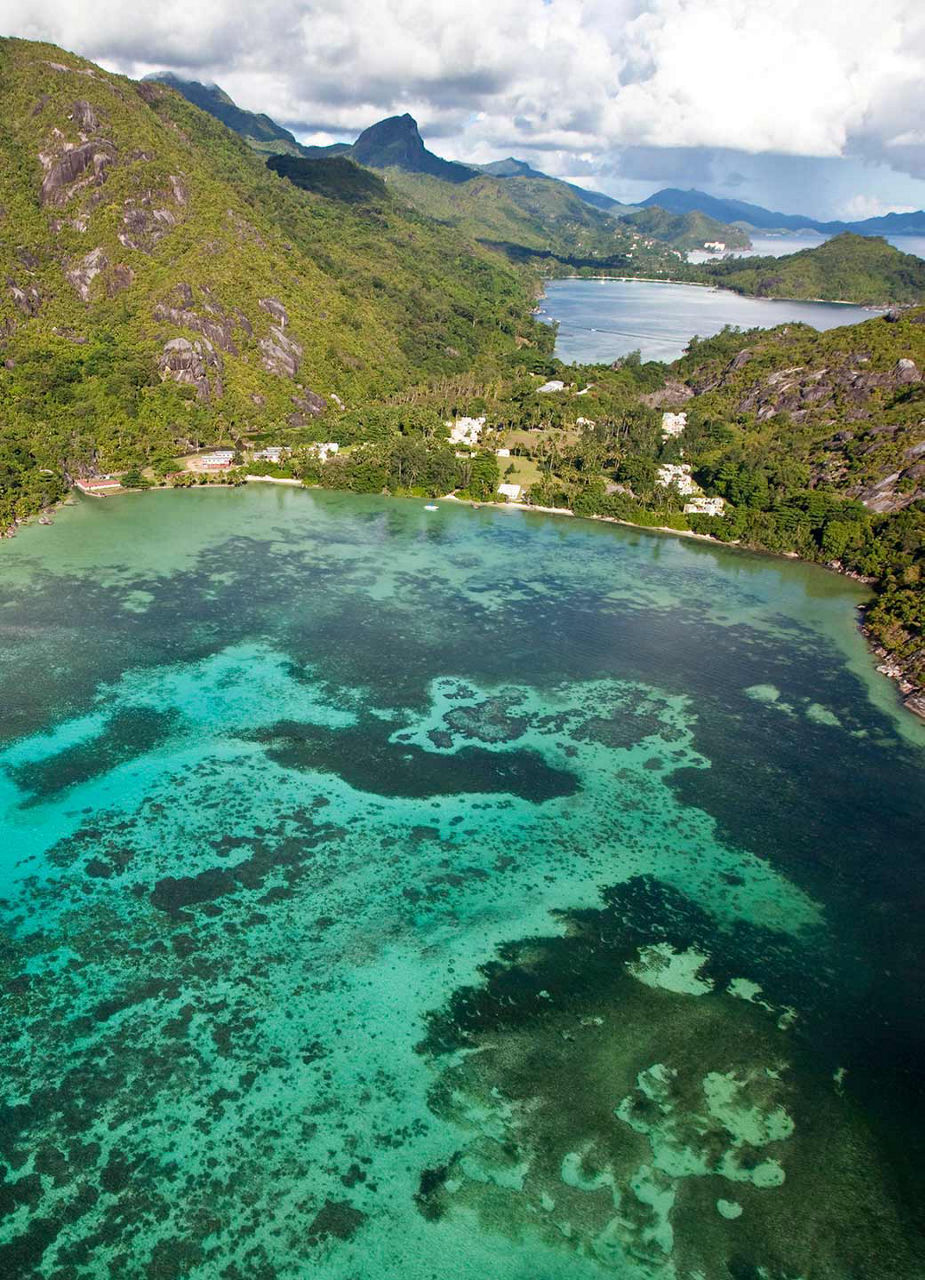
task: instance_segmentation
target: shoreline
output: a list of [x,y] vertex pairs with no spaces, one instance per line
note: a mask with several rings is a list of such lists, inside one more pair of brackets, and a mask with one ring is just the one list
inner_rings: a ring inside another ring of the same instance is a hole
[[874,315],[883,314],[890,310],[894,303],[882,303],[876,304],[845,299],[812,298],[784,296],[780,297],[768,297],[742,292],[714,283],[678,279],[671,277],[655,277],[600,275],[583,276],[578,275],[544,277],[544,290],[539,296],[542,300],[547,297],[545,286],[558,280],[591,281],[606,281],[622,283],[631,283],[636,282],[662,284],[706,289],[740,298],[772,303],[777,302],[819,304],[825,305],[853,307],[867,311]]
[[[561,516],[617,525],[643,532],[651,532],[696,540],[720,547],[776,559],[793,560],[819,568],[841,577],[851,578],[870,590],[873,597],[873,583],[864,580],[831,564],[804,560],[796,552],[773,552],[764,548],[747,546],[738,541],[722,542],[710,535],[658,525],[643,525],[615,517],[597,515],[581,516],[569,508],[549,507],[520,502],[481,502],[471,499],[460,499],[453,493],[434,500],[452,502],[477,508],[486,507]],[[925,720],[925,688],[911,679],[895,655],[887,650],[874,639],[864,625],[867,603],[856,606],[861,613],[857,626],[870,654],[877,660],[876,671],[895,684],[901,707],[919,719]]]
[[[645,525],[615,517],[599,515],[580,516],[569,508],[544,506],[521,502],[480,501],[459,497],[452,492],[432,500],[480,509],[510,510],[611,524],[634,530],[691,539],[721,548],[767,556],[774,559],[803,560],[795,553],[776,553],[763,548],[745,546],[740,542],[722,542],[711,535],[659,525]],[[894,654],[882,647],[869,633],[864,624],[865,605],[858,605],[861,616],[856,624],[872,657],[880,660],[875,670],[895,684],[900,706],[918,719],[925,720],[925,687],[912,680]],[[307,485],[298,478],[245,475],[246,483],[268,483],[310,490],[326,490],[319,484]],[[811,561],[802,561],[843,577],[857,578],[830,563],[821,564]],[[75,504],[77,500],[73,489],[61,502],[41,513]],[[218,481],[202,486],[189,486],[195,493],[208,488],[239,487]],[[137,491],[142,492],[172,491],[175,486],[165,485]],[[17,523],[16,528],[39,521],[39,515]],[[89,497],[117,497],[133,490],[124,490],[117,494],[103,495],[82,495]],[[861,583],[869,588],[874,584]],[[186,486],[176,486],[181,491]]]

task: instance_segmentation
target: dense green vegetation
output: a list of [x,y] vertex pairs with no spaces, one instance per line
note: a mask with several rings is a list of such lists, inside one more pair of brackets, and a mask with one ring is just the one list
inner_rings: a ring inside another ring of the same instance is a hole
[[306,158],[287,155],[273,155],[266,161],[269,168],[301,189],[331,199],[353,203],[372,202],[385,203],[387,199],[385,183],[382,178],[346,157]]
[[508,247],[523,260],[535,255],[553,254],[563,263],[599,263],[601,268],[644,274],[669,273],[681,265],[679,256],[660,243],[651,241],[624,221],[588,204],[565,185],[542,178],[481,176],[460,184],[451,184],[430,176],[394,168],[385,171],[389,188],[418,211],[477,240]]
[[215,84],[206,85],[196,81],[184,80],[169,71],[149,75],[146,80],[159,82],[175,89],[194,105],[213,116],[245,139],[253,149],[264,154],[286,154],[295,156],[304,155],[304,150],[291,133],[263,113],[255,113],[238,107],[226,92]]
[[655,206],[650,206],[622,216],[622,221],[644,235],[685,251],[703,248],[706,243],[719,242],[730,248],[748,248],[751,242],[747,232],[738,227],[722,223],[698,211],[676,214]]
[[846,232],[817,247],[779,258],[728,259],[701,269],[702,277],[737,292],[763,297],[796,298],[851,301],[863,304],[914,303],[925,300],[925,262],[916,256],[902,253],[881,238],[862,236]]
[[0,296],[0,331],[6,368],[0,386],[4,455],[0,526],[31,512],[79,475],[153,465],[213,440],[299,426],[338,400],[350,407],[424,381],[470,370],[507,371],[553,337],[529,318],[533,282],[461,235],[433,224],[391,198],[357,206],[300,190],[267,169],[242,141],[169,88],[110,75],[52,46],[7,39],[0,44],[0,260],[5,285]]

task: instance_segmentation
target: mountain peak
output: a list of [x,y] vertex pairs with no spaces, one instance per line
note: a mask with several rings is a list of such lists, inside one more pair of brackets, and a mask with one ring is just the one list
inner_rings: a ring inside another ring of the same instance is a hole
[[426,149],[416,121],[409,113],[403,115],[389,117],[370,126],[360,134],[352,148],[352,157],[360,163],[375,168],[397,167],[411,172],[425,173],[452,182],[462,182],[474,177],[474,171],[467,166],[443,160]]

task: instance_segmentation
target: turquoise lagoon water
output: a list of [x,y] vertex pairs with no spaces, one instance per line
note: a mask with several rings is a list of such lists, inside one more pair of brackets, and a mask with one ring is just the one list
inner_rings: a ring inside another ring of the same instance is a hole
[[856,587],[821,570],[593,522],[254,486],[81,502],[0,548],[0,849],[4,924],[0,1272],[4,1277],[337,1280],[912,1280],[922,1273],[921,979],[922,733],[874,670],[855,628]]
[[730,291],[701,286],[637,280],[595,279],[567,279],[547,281],[540,318],[559,325],[555,354],[566,363],[608,362],[637,349],[644,360],[673,361],[681,356],[692,336],[708,337],[719,332],[725,326],[770,328],[787,322],[802,322],[821,330],[871,319],[875,312],[854,305],[742,297]]

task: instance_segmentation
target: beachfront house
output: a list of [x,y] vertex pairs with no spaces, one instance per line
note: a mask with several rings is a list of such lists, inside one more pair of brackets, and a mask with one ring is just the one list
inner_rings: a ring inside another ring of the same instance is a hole
[[322,463],[324,463],[339,452],[339,444],[335,442],[319,442],[308,446],[307,452],[316,458]]
[[255,460],[264,460],[272,463],[277,464],[285,457],[289,455],[290,450],[282,446],[268,446],[255,452],[253,456]]
[[78,479],[74,485],[83,493],[99,495],[116,492],[121,489],[121,482],[119,477],[108,475],[83,479]]
[[231,468],[235,455],[234,450],[216,450],[210,453],[202,455],[192,461],[192,468],[204,471],[216,471]]
[[684,514],[699,514],[713,516],[724,516],[725,502],[722,497],[710,497],[700,494],[684,505],[683,510]]
[[522,485],[511,483],[503,483],[498,486],[498,493],[504,497],[506,501],[518,501],[522,493]]

